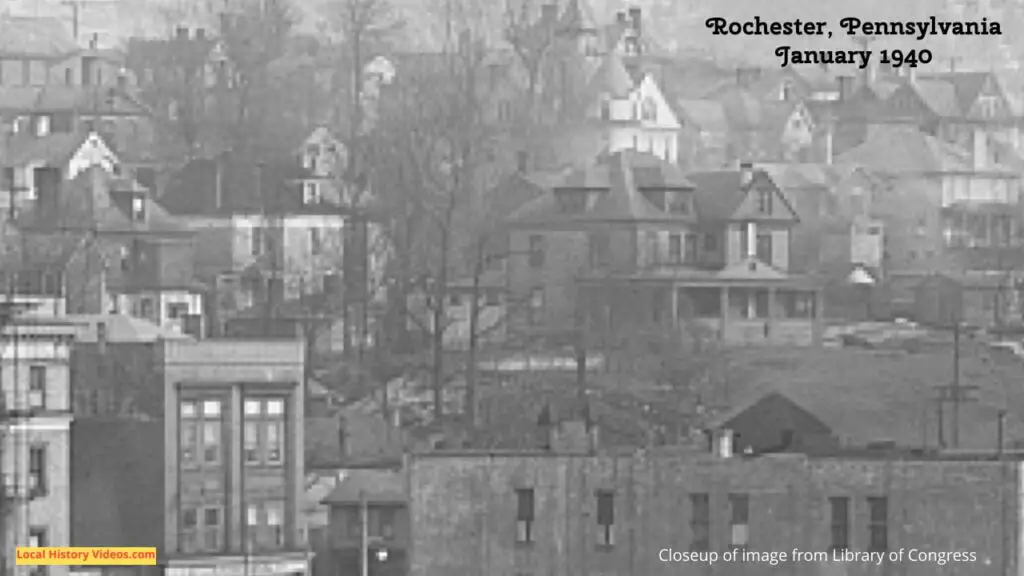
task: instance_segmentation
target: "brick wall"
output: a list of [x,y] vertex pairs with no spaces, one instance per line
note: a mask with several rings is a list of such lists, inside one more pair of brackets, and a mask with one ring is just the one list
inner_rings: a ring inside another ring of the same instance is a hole
[[[1010,574],[1016,569],[1019,508],[1017,463],[930,461],[878,461],[775,456],[752,459],[715,459],[706,454],[650,453],[631,456],[475,455],[453,456],[422,456],[411,461],[412,574],[416,576],[498,574],[556,574],[569,576],[595,574],[818,574],[833,570],[849,575]],[[772,568],[763,564],[716,564],[712,567],[660,562],[659,550],[689,551],[691,539],[689,493],[709,493],[711,514],[711,549],[722,552],[730,543],[729,493],[749,494],[749,549],[763,551],[824,551],[830,546],[829,497],[850,497],[850,544],[852,550],[865,551],[868,543],[868,497],[888,497],[889,550],[916,548],[929,551],[962,550],[975,553],[978,561],[940,566],[933,563],[907,563],[891,565],[791,563]],[[596,490],[612,490],[615,495],[615,546],[607,551],[597,550]],[[534,543],[527,547],[516,545],[516,488],[535,489]]]

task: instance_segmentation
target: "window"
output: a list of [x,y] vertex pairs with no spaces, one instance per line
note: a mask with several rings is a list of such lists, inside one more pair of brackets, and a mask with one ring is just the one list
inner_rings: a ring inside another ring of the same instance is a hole
[[770,190],[758,190],[758,211],[762,214],[770,214],[774,211],[772,209],[773,201],[773,192]]
[[849,498],[845,497],[829,497],[831,516],[831,550],[844,550],[849,548]]
[[203,517],[202,542],[204,549],[211,551],[221,550],[222,546],[222,525],[221,512],[220,508],[214,507],[206,507],[203,512]]
[[534,234],[529,236],[529,265],[533,268],[541,268],[544,264],[544,237],[538,234]]
[[669,239],[669,262],[673,264],[680,264],[682,260],[682,236],[679,234],[670,234]]
[[40,366],[36,365],[29,368],[29,407],[33,409],[46,409],[46,379],[47,372],[45,366]]
[[694,263],[698,260],[697,255],[697,251],[698,235],[690,233],[685,236],[685,247],[686,251],[685,256],[685,262],[690,264]]
[[310,240],[310,250],[312,255],[320,255],[322,251],[322,233],[320,228],[314,227],[309,230]]
[[710,499],[708,494],[704,493],[690,494],[691,516],[690,522],[691,534],[691,541],[690,550],[694,552],[708,551],[710,548]]
[[186,553],[193,553],[201,551],[221,551],[224,546],[222,509],[217,506],[186,506],[181,510],[180,521],[180,551]]
[[507,100],[501,100],[498,105],[498,120],[501,122],[508,122],[512,121],[513,116],[512,111],[512,107],[511,103]]
[[50,134],[50,115],[40,115],[35,118],[35,129],[36,135],[41,137]]
[[384,506],[376,511],[376,521],[377,530],[375,535],[385,540],[392,540],[395,538],[396,508],[389,506]]
[[248,538],[250,549],[260,550],[279,549],[284,546],[284,502],[276,500],[253,504],[249,504],[247,508],[247,516]]
[[533,325],[538,325],[543,322],[543,318],[545,305],[544,298],[544,292],[543,288],[534,288],[531,295],[530,308],[530,323]]
[[609,491],[599,491],[596,496],[597,504],[598,546],[603,547],[610,547],[614,546],[614,493]]
[[494,290],[487,290],[485,293],[485,306],[500,306],[501,300],[500,293]]
[[146,207],[145,198],[141,195],[137,194],[132,197],[132,212],[131,216],[133,221],[140,222],[145,221],[146,217]]
[[748,545],[749,517],[749,496],[745,494],[730,494],[729,499],[731,511],[731,546],[735,548],[744,548]]
[[46,472],[47,454],[45,446],[30,446],[29,463],[29,493],[32,498],[44,496],[47,494],[47,476]]
[[449,297],[449,301],[448,303],[450,307],[461,307],[461,298],[459,294],[450,294]]
[[262,254],[264,241],[262,228],[257,226],[252,229],[251,244],[251,254],[254,256],[258,256]]
[[600,268],[609,264],[610,254],[610,238],[608,234],[604,233],[595,233],[590,235],[589,240],[589,263],[591,268]]
[[284,442],[283,434],[284,428],[284,400],[279,398],[270,399],[247,399],[244,404],[245,419],[244,434],[245,457],[247,465],[259,465],[275,466],[283,464]]
[[321,203],[322,197],[319,182],[303,182],[303,201],[305,205],[315,205]]
[[769,232],[762,232],[757,234],[756,241],[756,255],[757,259],[769,265],[772,265],[772,254],[773,248],[772,237]]
[[869,497],[867,501],[869,509],[869,552],[884,552],[888,551],[888,532],[887,528],[888,514],[888,507],[887,498],[883,497]]
[[181,511],[180,522],[180,539],[179,548],[181,552],[188,553],[192,553],[197,551],[199,547],[198,536],[198,511],[194,508],[186,508]]
[[167,308],[167,316],[171,319],[179,319],[189,314],[190,309],[188,303],[170,303]]
[[221,464],[223,451],[222,432],[223,425],[220,400],[190,401],[181,403],[180,444],[179,456],[184,467],[216,467]]
[[666,194],[666,199],[667,203],[666,210],[671,213],[676,214],[691,214],[691,209],[692,197],[689,193],[680,191],[671,191]]
[[534,541],[533,526],[535,518],[535,512],[534,491],[531,489],[516,489],[517,509],[517,531],[516,542],[519,544],[529,544]]
[[657,108],[655,102],[650,98],[646,98],[641,105],[641,119],[646,122],[657,122]]
[[[47,530],[45,527],[31,527],[29,530],[29,546],[34,548],[47,547],[48,545]],[[33,576],[39,576],[47,574],[47,566],[31,566],[29,573]]]

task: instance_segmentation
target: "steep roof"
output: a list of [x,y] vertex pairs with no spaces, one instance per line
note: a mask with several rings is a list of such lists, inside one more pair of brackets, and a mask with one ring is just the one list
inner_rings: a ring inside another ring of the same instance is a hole
[[10,146],[10,153],[6,161],[9,165],[18,166],[24,166],[30,163],[40,162],[50,166],[64,166],[81,147],[90,135],[82,132],[73,133],[52,133],[39,137],[32,134],[20,134],[11,139]]
[[[719,170],[715,171],[703,171],[690,173],[689,177],[695,184],[697,191],[697,210],[700,218],[714,220],[726,220],[732,217],[743,202],[749,189],[742,184],[742,173],[738,170]],[[759,169],[755,174],[765,174]]]
[[191,340],[191,337],[172,330],[163,328],[149,321],[124,314],[111,314],[107,315],[74,315],[68,316],[69,320],[84,325],[76,337],[77,342],[93,343],[97,341],[97,326],[101,323],[105,324],[107,341],[111,343],[148,343],[166,339]]
[[[302,201],[302,191],[297,181],[310,175],[293,160],[281,160],[265,163],[261,169],[256,162],[235,158],[225,155],[221,161],[201,159],[190,162],[173,176],[158,200],[169,213],[177,215],[219,215],[267,212],[285,213],[316,210],[311,207],[304,207]],[[221,204],[217,206],[218,163],[220,164]]]
[[677,99],[675,109],[689,121],[704,129],[719,133],[726,133],[729,127],[728,118],[723,103],[708,99],[704,100],[696,99],[697,100]]
[[629,72],[621,56],[611,51],[603,57],[600,65],[589,79],[588,92],[594,95],[607,94],[616,98],[626,97],[636,86],[633,78]]
[[[681,216],[667,213],[654,206],[640,193],[644,187],[693,189],[694,185],[678,167],[648,154],[631,151],[624,151],[600,157],[593,163],[572,169],[554,186],[552,191],[524,206],[512,215],[509,221],[514,224],[535,224],[582,221],[679,221]],[[583,189],[591,190],[599,194],[598,199],[584,212],[576,214],[560,213],[557,191],[562,189],[578,190]]]
[[945,82],[952,86],[956,99],[957,109],[963,114],[967,113],[973,105],[988,80],[998,81],[993,73],[985,71],[956,71],[940,73],[924,74],[919,75],[918,80],[935,80]]
[[956,88],[952,83],[942,80],[920,79],[911,85],[931,111],[938,116],[945,118],[961,117],[963,111],[960,104]]

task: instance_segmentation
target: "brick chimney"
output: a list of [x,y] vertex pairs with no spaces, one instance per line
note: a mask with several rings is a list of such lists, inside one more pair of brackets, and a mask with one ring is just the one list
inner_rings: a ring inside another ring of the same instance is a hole
[[753,164],[750,162],[744,161],[739,164],[740,177],[741,181],[741,186],[747,186],[752,182],[753,178]]
[[642,32],[642,11],[640,7],[636,6],[629,8],[628,13],[629,19],[629,23],[636,37],[640,37]]

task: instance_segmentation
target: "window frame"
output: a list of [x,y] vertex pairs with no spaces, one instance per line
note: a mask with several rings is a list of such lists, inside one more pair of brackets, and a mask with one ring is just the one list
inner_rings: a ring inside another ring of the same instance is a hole
[[[29,389],[28,408],[31,410],[46,410],[47,398],[47,366],[39,364],[34,364],[29,366]],[[34,400],[38,397],[38,401]]]
[[[287,408],[287,398],[283,396],[254,395],[245,397],[243,401],[243,456],[245,467],[279,467],[284,465],[286,450],[286,431],[285,427]],[[277,454],[272,458],[270,440],[271,435],[276,435]],[[257,430],[257,440],[254,447],[251,443],[251,429],[254,425]],[[254,448],[260,456],[256,459],[250,458],[250,452]],[[275,413],[271,410],[271,406],[277,406],[279,402],[281,412]]]
[[730,517],[730,549],[745,549],[749,546],[750,510],[750,499],[749,494],[741,493],[729,493]]
[[711,546],[711,528],[710,497],[710,493],[690,493],[690,528],[691,532],[690,547],[690,552],[705,552],[710,550]]
[[[225,457],[224,450],[225,402],[223,397],[189,397],[181,399],[178,407],[179,411],[178,456],[181,467],[189,470],[208,469],[219,469],[224,465]],[[193,456],[185,458],[187,444],[192,444]],[[211,459],[206,458],[211,448],[215,450],[215,457]],[[217,406],[208,413],[207,407]],[[216,439],[212,442],[207,441],[211,436]],[[191,436],[186,442],[186,435]]]
[[835,497],[829,497],[830,515],[830,551],[838,551],[850,549],[850,498],[843,496],[837,496]]
[[44,444],[32,444],[29,449],[29,495],[30,499],[45,497],[48,495],[48,479],[47,466],[49,458],[48,450],[48,446]]
[[887,552],[889,549],[889,532],[888,527],[889,515],[888,498],[884,497],[868,497],[866,500],[868,508],[868,552]]
[[528,238],[528,263],[530,267],[534,269],[543,268],[545,264],[545,248],[544,235],[540,234],[531,234]]
[[530,488],[515,489],[516,499],[516,544],[521,546],[533,544],[535,535],[533,529],[535,521],[536,503],[534,489]]
[[595,517],[598,528],[597,543],[598,548],[604,550],[609,550],[615,546],[615,495],[614,491],[608,490],[598,490],[595,494],[595,502],[596,512]]

